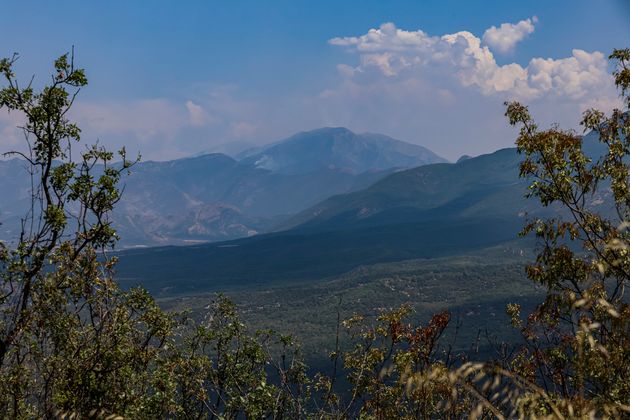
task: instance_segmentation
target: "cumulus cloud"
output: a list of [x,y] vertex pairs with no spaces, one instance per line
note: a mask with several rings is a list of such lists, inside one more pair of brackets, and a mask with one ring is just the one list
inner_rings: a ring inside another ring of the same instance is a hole
[[[396,137],[425,145],[444,156],[455,159],[463,153],[478,154],[513,145],[514,133],[505,121],[503,101],[518,100],[529,105],[538,122],[543,125],[559,122],[562,126],[576,128],[582,111],[592,106],[607,111],[620,104],[605,55],[600,52],[574,49],[569,56],[550,58],[535,57],[524,63],[510,62],[498,63],[494,54],[498,44],[487,35],[485,40],[469,31],[433,35],[421,30],[403,30],[390,22],[359,35],[329,39],[329,44],[347,50],[354,63],[346,62],[337,66],[341,81],[337,86],[330,86],[320,92],[319,98],[322,117],[328,125],[348,125],[359,130],[385,132]],[[527,24],[501,25],[486,34],[500,33],[513,44],[520,37],[509,31],[523,33],[528,31]],[[533,26],[536,20],[532,18],[529,23]]]
[[[340,73],[346,77],[359,77],[375,69],[386,78],[411,78],[430,79],[439,85],[440,79],[452,78],[464,87],[475,88],[485,95],[495,95],[524,100],[531,100],[549,96],[563,96],[573,99],[589,99],[615,96],[606,58],[602,53],[573,49],[571,57],[556,59],[534,58],[524,67],[517,63],[499,65],[489,47],[483,44],[481,39],[470,32],[465,31],[439,36],[431,36],[421,30],[408,31],[397,28],[393,23],[385,23],[377,29],[371,29],[366,34],[356,37],[333,38],[328,42],[359,54],[360,64],[353,68],[346,66],[340,67]],[[488,29],[483,40],[499,49],[511,47],[533,27],[534,18],[514,24],[506,24]]]
[[535,17],[523,20],[515,24],[509,23],[502,23],[499,27],[493,26],[487,29],[483,35],[483,42],[495,51],[502,53],[507,53],[512,51],[518,42],[519,42],[535,31],[534,30],[537,22],[537,17]]

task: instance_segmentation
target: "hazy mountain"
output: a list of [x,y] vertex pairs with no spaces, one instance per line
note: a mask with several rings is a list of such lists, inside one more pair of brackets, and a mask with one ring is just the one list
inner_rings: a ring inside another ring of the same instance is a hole
[[[365,188],[398,168],[409,164],[423,162],[420,157],[438,158],[428,150],[379,135],[356,135],[345,129],[324,129],[296,135],[290,139],[273,144],[265,149],[292,162],[302,162],[300,171],[273,170],[257,163],[259,159],[246,158],[240,161],[223,154],[217,153],[164,162],[142,162],[131,168],[130,175],[123,178],[124,194],[113,215],[114,222],[121,238],[120,246],[144,246],[216,241],[245,237],[267,231],[289,217],[333,195]],[[0,240],[15,239],[19,233],[20,219],[28,208],[30,183],[25,165],[20,160],[0,161],[0,171],[3,181],[0,192],[5,197],[11,197],[0,204]],[[302,143],[302,139],[311,139],[310,146],[322,146],[321,154],[314,154],[316,150]],[[309,166],[304,163],[311,160],[317,163]],[[374,156],[383,153],[383,159]]]
[[[525,211],[540,211],[534,200],[525,201],[526,183],[518,178],[519,157],[514,149],[505,149],[494,153],[469,159],[457,164],[436,164],[394,173],[362,190],[332,197],[294,217],[286,227],[292,229],[229,242],[191,247],[150,249],[121,255],[119,269],[123,281],[129,285],[142,280],[144,274],[153,280],[148,285],[154,291],[166,290],[188,292],[212,289],[219,286],[284,281],[308,280],[336,275],[363,265],[409,259],[454,255],[514,240],[523,224]],[[201,267],[192,261],[205,261]]]
[[[397,172],[386,177],[365,189],[331,197],[289,219],[278,229],[303,228],[333,229],[338,226],[387,224],[392,222],[409,220],[418,221],[441,219],[492,217],[532,216],[541,213],[553,213],[557,209],[553,206],[543,209],[535,199],[527,200],[525,196],[530,181],[519,178],[519,166],[524,157],[518,154],[515,148],[505,148],[493,153],[459,160],[456,164],[433,164]],[[608,186],[603,184],[587,204],[604,214],[611,211]],[[594,134],[590,133],[583,138],[583,151],[595,161],[607,151]]]
[[285,140],[245,156],[242,162],[252,164],[259,168],[267,169],[277,172],[292,174],[299,174],[312,172],[325,168],[346,170],[355,174],[371,170],[384,170],[394,168],[407,168],[447,161],[424,147],[408,143],[380,134],[367,133],[363,134],[357,134],[345,128],[323,128],[306,132],[299,133]]
[[[119,277],[126,286],[141,282],[156,293],[186,293],[252,285],[315,280],[337,275],[360,266],[418,258],[431,258],[457,255],[514,241],[528,217],[557,215],[559,210],[553,206],[546,208],[540,206],[535,198],[525,199],[528,181],[519,178],[519,163],[523,158],[512,148],[468,159],[456,164],[434,164],[394,173],[361,190],[331,197],[297,215],[284,225],[285,230],[234,241],[186,247],[148,249],[120,254]],[[604,186],[597,194],[588,198],[590,206],[603,214],[610,210],[609,190]],[[602,150],[595,142],[585,146],[589,153],[597,153]],[[519,247],[532,246],[531,241],[519,240]]]
[[518,177],[518,165],[521,159],[514,149],[504,149],[494,153],[464,160],[456,164],[449,163],[429,165],[395,173],[377,182],[366,189],[347,194],[334,196],[296,215],[283,225],[284,228],[325,225],[329,227],[378,218],[384,223],[390,220],[398,220],[402,217],[416,219],[423,219],[439,217],[471,217],[501,214],[517,215],[527,209],[527,203],[523,198],[526,188],[526,183]]
[[114,214],[124,244],[152,244],[185,243],[192,241],[215,241],[253,235],[269,229],[285,218],[334,194],[364,188],[389,172],[371,172],[355,175],[343,171],[326,169],[298,176],[279,174],[239,162],[225,155],[213,154],[166,162],[151,162],[141,163],[132,168],[130,176],[125,179],[125,193]]

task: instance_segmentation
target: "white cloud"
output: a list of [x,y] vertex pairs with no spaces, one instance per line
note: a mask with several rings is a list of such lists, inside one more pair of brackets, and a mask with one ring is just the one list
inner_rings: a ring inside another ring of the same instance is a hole
[[[359,78],[375,69],[383,76],[389,79],[415,78],[429,80],[434,84],[446,83],[448,78],[455,80],[463,87],[475,88],[485,95],[499,95],[509,99],[532,100],[552,96],[564,96],[571,99],[599,100],[616,97],[605,56],[599,52],[590,52],[574,49],[571,57],[556,59],[533,58],[525,68],[517,63],[499,65],[488,47],[475,35],[467,31],[439,36],[430,36],[422,31],[407,31],[396,28],[393,23],[385,23],[378,29],[371,29],[367,34],[356,37],[332,38],[330,44],[342,47],[359,54],[360,64],[354,68],[344,65],[339,66],[340,73],[347,78]],[[492,39],[497,38],[496,31],[504,33],[506,41],[502,45],[512,45],[518,38],[517,33],[525,33],[519,27],[533,26],[532,18],[507,27],[491,28]]]
[[370,29],[367,34],[357,37],[339,37],[331,39],[328,43],[338,46],[353,47],[362,53],[374,53],[386,51],[397,51],[402,52],[410,50],[427,51],[431,49],[435,43],[435,39],[429,36],[424,32],[420,30],[411,32],[398,29],[392,22],[382,24],[378,29]]
[[498,28],[493,26],[486,30],[483,35],[483,42],[495,51],[502,53],[507,53],[513,50],[517,43],[521,41],[529,35],[534,32],[537,21],[537,16],[519,22],[515,24],[509,23],[503,23]]
[[538,92],[554,92],[558,95],[565,95],[570,98],[578,99],[582,98],[593,99],[604,98],[614,92],[611,88],[613,87],[612,78],[608,70],[608,63],[604,54],[600,52],[589,53],[578,49],[573,49],[571,58],[551,59],[534,58],[530,62],[527,69],[531,88]]
[[336,66],[342,81],[336,86],[330,86],[320,92],[318,106],[323,121],[328,125],[347,125],[359,131],[381,131],[396,137],[425,145],[448,158],[455,159],[464,152],[473,155],[513,145],[515,134],[505,119],[503,101],[519,100],[527,104],[541,126],[558,122],[561,126],[577,128],[582,111],[593,106],[607,112],[620,104],[605,55],[597,51],[591,52],[575,49],[569,57],[549,58],[534,58],[523,64],[515,62],[498,63],[490,46],[470,31],[433,35],[420,30],[409,31],[397,28],[393,23],[386,23],[361,35],[331,39],[329,43],[344,49],[357,59],[355,64],[346,63]]

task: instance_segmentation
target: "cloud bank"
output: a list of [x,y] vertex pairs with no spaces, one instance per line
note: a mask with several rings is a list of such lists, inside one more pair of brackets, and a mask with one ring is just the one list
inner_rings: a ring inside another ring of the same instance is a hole
[[572,56],[560,59],[544,58],[534,58],[524,67],[517,63],[498,64],[490,47],[503,51],[511,50],[523,37],[534,30],[532,18],[515,24],[503,24],[498,28],[492,27],[486,31],[482,40],[470,32],[465,31],[437,36],[431,36],[421,30],[408,31],[397,28],[393,23],[386,23],[360,36],[336,38],[329,40],[330,45],[342,47],[359,55],[360,63],[357,67],[340,66],[340,73],[348,78],[378,70],[383,77],[394,79],[418,78],[439,84],[448,83],[448,78],[457,81],[460,87],[477,89],[483,96],[498,95],[528,101],[550,96],[589,101],[596,99],[615,97],[606,57],[600,52],[588,52],[578,49],[572,50]]

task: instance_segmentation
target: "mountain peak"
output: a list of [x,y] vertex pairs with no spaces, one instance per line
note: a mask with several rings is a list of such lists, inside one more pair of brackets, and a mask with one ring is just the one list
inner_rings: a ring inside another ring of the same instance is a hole
[[258,167],[276,172],[292,174],[309,173],[325,168],[346,171],[352,173],[360,173],[371,170],[388,170],[396,168],[409,168],[432,163],[447,161],[424,147],[394,139],[382,134],[368,133],[358,134],[344,127],[324,127],[317,129],[298,133],[243,159],[243,162],[253,164]]
[[328,127],[323,127],[315,129],[302,132],[300,133],[303,134],[326,133],[336,134],[341,133],[346,134],[350,134],[354,135],[355,133],[349,129],[345,127],[340,126],[336,127],[332,127],[326,126]]

